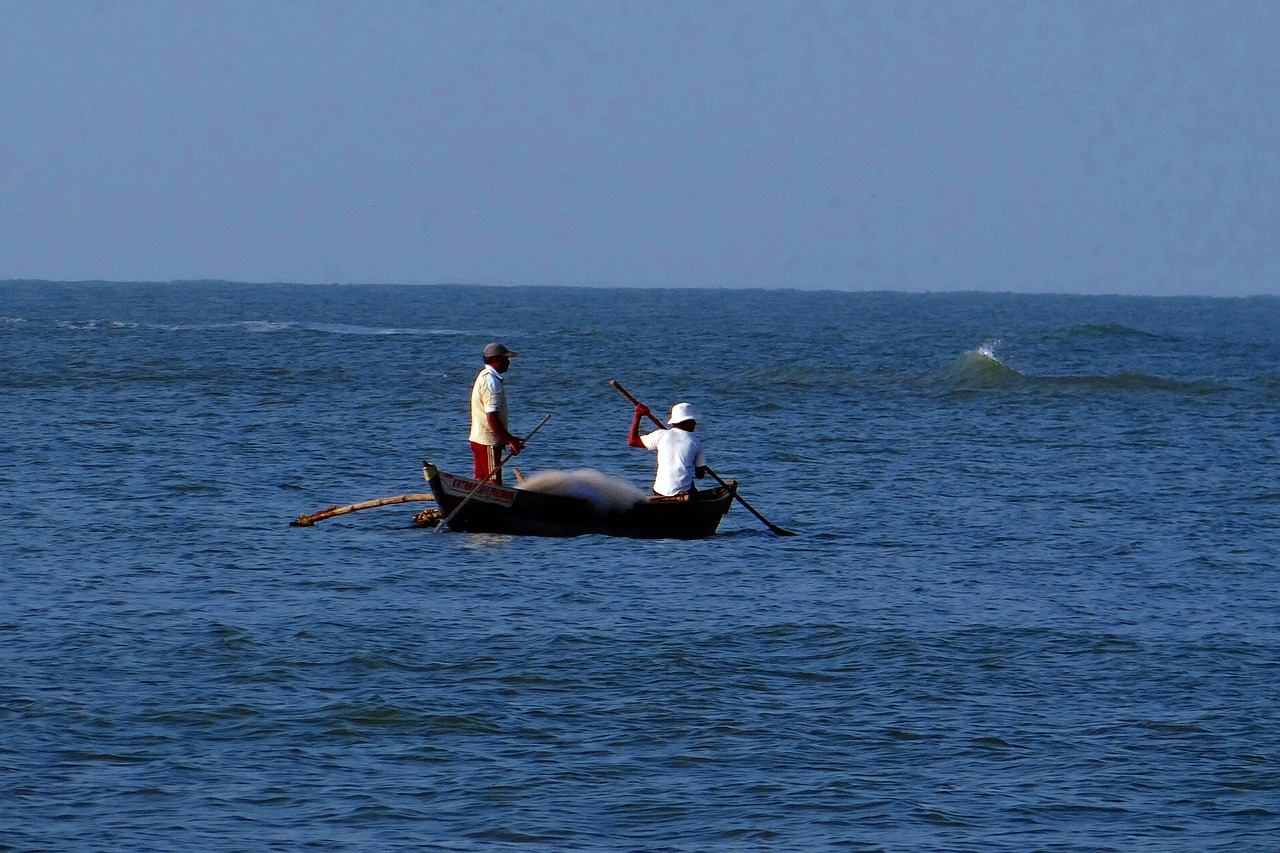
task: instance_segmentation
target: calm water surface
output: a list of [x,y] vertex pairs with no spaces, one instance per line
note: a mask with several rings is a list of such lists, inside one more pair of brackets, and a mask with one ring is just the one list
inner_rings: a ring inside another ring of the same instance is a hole
[[[0,282],[0,526],[0,851],[480,850],[1271,851],[1280,837],[1280,453],[1280,300],[352,286],[107,285]],[[606,384],[614,377],[659,411],[682,399],[700,406],[710,463],[772,521],[801,535],[779,539],[737,507],[710,541],[549,540],[441,534],[411,528],[412,505],[366,511],[298,530],[287,522],[331,505],[423,490],[421,459],[466,473],[467,396],[483,344],[496,338],[519,351],[507,383],[517,432],[554,415],[517,462],[523,472],[591,467],[647,486],[653,458],[624,444],[632,407]]]

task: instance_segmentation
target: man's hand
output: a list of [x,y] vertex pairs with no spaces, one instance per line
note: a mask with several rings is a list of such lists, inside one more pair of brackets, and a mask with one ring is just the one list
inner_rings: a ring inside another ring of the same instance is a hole
[[642,417],[650,412],[649,408],[642,404],[637,403],[634,415],[628,431],[628,445],[637,448],[643,448],[644,446],[639,433],[639,428]]

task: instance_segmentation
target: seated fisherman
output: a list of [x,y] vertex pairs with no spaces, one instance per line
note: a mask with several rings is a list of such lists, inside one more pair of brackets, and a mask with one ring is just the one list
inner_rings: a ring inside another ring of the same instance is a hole
[[694,490],[694,477],[702,478],[706,472],[706,464],[700,439],[693,434],[699,415],[691,405],[681,402],[673,407],[669,421],[670,429],[657,430],[641,436],[639,432],[640,420],[651,412],[647,406],[638,405],[628,433],[628,445],[633,447],[657,451],[657,474],[652,488],[656,495],[670,496],[687,493]]

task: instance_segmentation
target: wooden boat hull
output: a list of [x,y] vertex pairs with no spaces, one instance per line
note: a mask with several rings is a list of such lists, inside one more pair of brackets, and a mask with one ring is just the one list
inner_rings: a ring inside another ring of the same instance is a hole
[[727,486],[671,498],[654,497],[621,511],[601,511],[587,499],[520,489],[489,483],[477,486],[478,481],[442,472],[429,463],[424,463],[424,474],[438,503],[441,517],[450,518],[449,529],[463,532],[563,537],[591,534],[644,539],[697,539],[712,536],[732,503],[735,481],[728,481]]

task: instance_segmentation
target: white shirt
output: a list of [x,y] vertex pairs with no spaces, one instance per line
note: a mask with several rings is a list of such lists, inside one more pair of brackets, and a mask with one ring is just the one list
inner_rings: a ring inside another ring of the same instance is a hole
[[657,451],[658,457],[657,473],[653,487],[658,494],[669,496],[688,492],[692,487],[697,467],[706,466],[700,439],[693,433],[682,429],[673,428],[651,432],[640,438],[646,448]]
[[507,405],[502,376],[492,365],[486,364],[477,377],[473,385],[470,404],[471,412],[471,428],[469,440],[478,444],[494,446],[502,443],[489,425],[486,413],[497,412],[501,423],[505,426],[508,424]]

